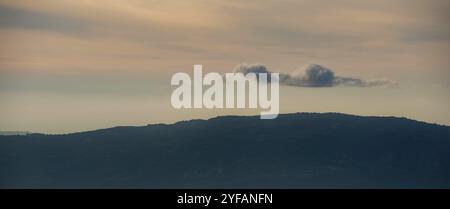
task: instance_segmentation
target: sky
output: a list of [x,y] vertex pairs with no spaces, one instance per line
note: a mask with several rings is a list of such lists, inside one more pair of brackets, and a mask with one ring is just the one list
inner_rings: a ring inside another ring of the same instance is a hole
[[427,122],[450,125],[450,61],[448,57],[450,50],[450,2],[446,0],[385,0],[371,1],[349,0],[245,0],[157,0],[153,1],[79,0],[0,0],[0,131],[28,131],[46,133],[65,133],[126,125],[143,125],[157,123],[171,123],[182,120],[215,117],[219,115],[258,115],[260,110],[248,109],[231,110],[227,109],[173,109],[170,103],[170,94],[174,88],[170,86],[170,77],[177,72],[193,73],[193,64],[202,64],[205,72],[230,72],[243,63],[263,65],[268,71],[291,75],[301,74],[312,64],[320,65],[333,72],[336,77],[358,79],[364,83],[383,81],[381,85],[361,86],[342,85],[319,87],[300,85],[282,85],[280,89],[280,113],[303,112],[339,112],[352,114],[406,117]]

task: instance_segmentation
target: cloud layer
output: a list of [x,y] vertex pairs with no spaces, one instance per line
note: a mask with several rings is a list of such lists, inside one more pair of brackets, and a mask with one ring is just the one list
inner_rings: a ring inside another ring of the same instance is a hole
[[[290,74],[280,73],[279,75],[279,79],[280,84],[292,86],[305,87],[328,87],[341,86],[364,87],[387,86],[392,86],[396,84],[392,81],[386,80],[365,80],[360,78],[350,77],[336,76],[333,70],[330,69],[317,64],[310,64],[302,71],[298,70]],[[235,68],[234,72],[239,72],[245,75],[249,73],[253,73],[257,74],[262,73],[272,73],[267,68],[267,67],[261,64],[241,64]]]

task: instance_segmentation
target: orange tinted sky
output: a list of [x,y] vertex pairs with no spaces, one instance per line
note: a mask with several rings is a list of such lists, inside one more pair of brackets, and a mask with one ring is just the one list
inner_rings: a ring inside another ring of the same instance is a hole
[[[291,72],[308,63],[317,63],[331,68],[341,75],[369,78],[384,78],[400,83],[399,89],[381,88],[370,89],[336,88],[319,89],[297,88],[284,88],[281,112],[312,111],[330,111],[360,114],[405,116],[432,122],[450,124],[449,97],[450,77],[448,53],[450,49],[449,0],[395,0],[361,1],[357,0],[327,1],[264,0],[258,1],[240,1],[234,0],[212,1],[208,0],[150,1],[131,0],[127,1],[86,1],[50,0],[32,1],[0,0],[0,115],[0,130],[25,130],[49,132],[65,132],[99,128],[117,125],[139,125],[156,122],[171,122],[183,119],[209,117],[230,112],[214,111],[189,111],[177,112],[171,109],[169,102],[170,87],[169,80],[171,74],[180,71],[191,72],[193,64],[203,64],[205,71],[229,71],[238,64],[245,62],[262,62],[273,71]],[[153,109],[166,109],[165,115]],[[254,112],[231,112],[250,115]]]

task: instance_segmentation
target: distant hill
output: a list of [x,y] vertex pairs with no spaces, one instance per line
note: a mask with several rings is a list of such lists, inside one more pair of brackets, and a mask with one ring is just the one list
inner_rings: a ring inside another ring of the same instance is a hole
[[403,118],[387,117],[365,117],[332,113],[300,113],[280,115],[276,120],[260,120],[258,116],[231,116],[219,117],[207,120],[191,120],[168,125],[160,124],[137,127],[118,127],[107,129],[62,135],[53,135],[31,134],[24,136],[0,136],[0,188],[450,188],[450,127],[420,122]]
[[4,136],[17,135],[24,135],[31,134],[31,132],[21,131],[0,131],[0,136]]

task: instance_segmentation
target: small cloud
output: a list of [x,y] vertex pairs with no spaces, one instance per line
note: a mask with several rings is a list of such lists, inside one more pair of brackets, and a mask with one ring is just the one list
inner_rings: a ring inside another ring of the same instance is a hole
[[[279,76],[279,80],[280,84],[291,86],[306,87],[327,87],[340,86],[363,87],[390,86],[396,86],[396,83],[388,80],[366,80],[358,78],[350,77],[336,76],[333,70],[330,69],[317,64],[311,64],[302,70],[297,70],[290,74],[280,73]],[[244,64],[239,65],[235,68],[234,72],[239,72],[245,75],[249,73],[253,73],[257,74],[262,73],[271,73],[267,68],[267,67],[261,64]]]
[[[234,67],[236,68],[232,71],[235,73],[241,73],[245,75],[246,75],[249,73],[253,73],[257,75],[261,73],[270,73],[272,72],[268,71],[267,67],[261,64],[250,64],[244,63]],[[271,77],[267,77],[268,82],[272,81],[271,80]],[[260,76],[255,77],[258,79],[259,77]],[[281,75],[280,76],[281,78]]]
[[320,87],[329,87],[334,85],[335,77],[334,72],[331,70],[327,68],[315,64],[311,64],[305,69],[304,70],[304,75],[302,75],[297,71],[290,75],[287,84],[290,85],[297,86]]
[[239,65],[234,69],[235,74],[236,73],[242,73],[245,75],[249,73],[253,73],[257,74],[262,73],[270,73],[267,69],[267,67],[261,64],[250,64],[244,63]]

